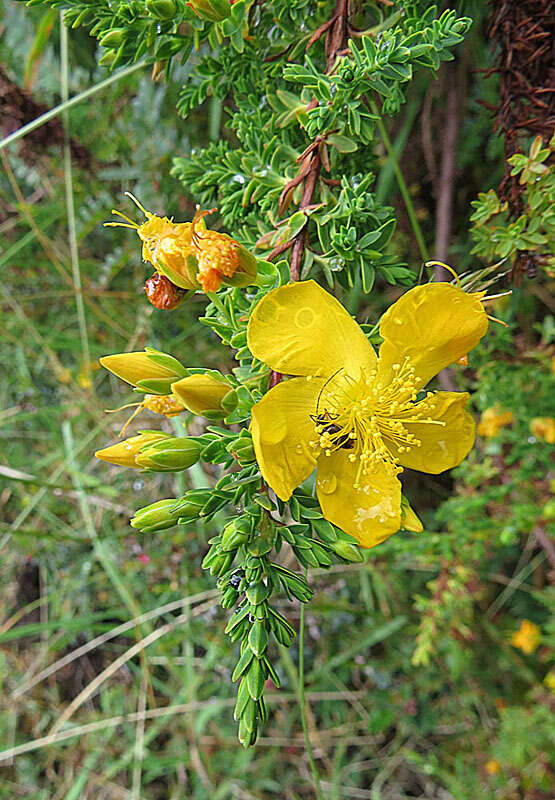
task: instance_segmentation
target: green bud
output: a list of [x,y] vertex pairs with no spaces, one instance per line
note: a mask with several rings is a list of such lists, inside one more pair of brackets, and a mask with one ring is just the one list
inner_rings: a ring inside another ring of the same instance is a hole
[[249,536],[248,532],[239,530],[234,522],[230,522],[223,531],[221,545],[223,551],[228,552],[236,549],[246,542],[248,541]]
[[178,515],[178,522],[186,522],[191,521],[198,518],[199,514],[200,507],[194,504],[189,503],[185,503],[179,507],[176,511]]
[[107,50],[99,60],[99,65],[110,67],[114,62],[116,57],[116,53],[112,50]]
[[263,622],[257,620],[253,625],[249,633],[248,640],[249,647],[257,657],[261,657],[265,651],[268,641],[268,636],[266,628]]
[[217,22],[227,18],[231,12],[231,3],[227,0],[193,0],[188,4],[196,11],[198,15],[205,18],[210,21]]
[[[168,472],[185,470],[195,464],[199,459],[201,448],[197,442],[186,437],[179,438],[165,439],[143,448],[135,460],[136,464],[153,471]],[[156,447],[159,443],[160,447]]]
[[261,582],[258,582],[247,588],[245,593],[248,600],[252,605],[258,605],[268,598],[270,591],[268,586]]
[[131,526],[143,532],[150,532],[163,530],[171,527],[175,525],[180,514],[176,514],[172,509],[178,504],[176,498],[170,498],[161,500],[138,510],[130,522]]
[[125,32],[125,28],[113,28],[107,32],[103,35],[99,42],[102,47],[112,48],[119,47],[123,40]]
[[337,555],[346,560],[352,562],[363,562],[363,557],[358,546],[347,541],[343,540],[338,540],[335,542],[330,544],[330,547],[335,551]]
[[177,8],[175,0],[146,0],[146,8],[151,15],[161,20],[167,20],[172,19],[175,15]]

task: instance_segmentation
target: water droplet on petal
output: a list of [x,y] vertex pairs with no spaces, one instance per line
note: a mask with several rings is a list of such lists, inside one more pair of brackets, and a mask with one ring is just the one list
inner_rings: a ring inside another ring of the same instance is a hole
[[325,494],[331,494],[336,491],[337,487],[337,479],[335,475],[330,475],[318,481],[318,487],[321,492]]

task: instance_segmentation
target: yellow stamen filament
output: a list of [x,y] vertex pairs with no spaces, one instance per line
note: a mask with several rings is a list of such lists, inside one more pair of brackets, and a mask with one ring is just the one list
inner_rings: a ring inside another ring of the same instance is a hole
[[443,262],[439,261],[429,261],[425,263],[426,267],[438,266],[442,267],[451,273],[455,277],[459,289],[463,289],[462,288],[459,276],[453,268]]
[[509,327],[507,323],[491,315],[487,314],[487,318],[493,322],[500,324],[505,327]]
[[185,410],[183,405],[171,395],[157,395],[147,394],[140,403],[127,404],[116,409],[105,409],[106,413],[114,413],[129,408],[136,407],[135,410],[125,423],[119,434],[120,438],[124,436],[127,429],[132,420],[146,408],[151,411],[165,416],[170,417],[180,414]]
[[[211,209],[203,211],[198,207],[192,221],[192,242],[195,247],[200,247],[200,241],[203,237],[197,230],[197,224],[199,220],[217,211],[217,208],[215,207]],[[206,233],[203,235],[206,236]]]
[[378,381],[376,371],[362,375],[358,381],[347,375],[339,376],[324,393],[322,400],[323,413],[318,413],[315,428],[318,439],[314,444],[326,455],[344,448],[351,462],[359,461],[355,485],[359,485],[361,476],[369,474],[378,463],[387,465],[388,469],[395,475],[402,471],[397,454],[420,446],[421,442],[407,426],[412,423],[445,426],[443,421],[432,419],[426,412],[432,413],[433,407],[429,400],[433,393],[428,393],[425,398],[417,402],[417,394],[422,382],[407,358],[402,364],[393,364],[393,379],[386,386]]
[[499,293],[494,295],[488,296],[483,297],[481,301],[483,304],[489,301],[497,300],[498,299],[504,297],[509,296],[512,294],[512,290],[507,290],[509,291]]

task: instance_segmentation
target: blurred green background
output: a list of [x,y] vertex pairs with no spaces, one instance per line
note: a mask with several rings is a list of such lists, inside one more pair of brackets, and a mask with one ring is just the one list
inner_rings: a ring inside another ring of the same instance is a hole
[[[0,799],[66,800],[115,798],[313,798],[296,697],[295,647],[277,658],[283,689],[266,693],[272,716],[256,747],[245,752],[236,742],[230,674],[234,661],[213,579],[199,568],[214,528],[198,525],[144,537],[128,527],[134,509],[214,479],[199,466],[179,475],[141,474],[95,461],[93,451],[115,440],[126,414],[105,415],[104,410],[131,400],[121,383],[98,368],[98,356],[151,346],[177,356],[187,365],[231,369],[230,358],[211,332],[196,323],[206,299],[198,294],[174,312],[159,312],[147,303],[141,286],[148,275],[134,232],[102,227],[113,207],[129,211],[123,192],[130,190],[152,211],[187,220],[196,202],[170,174],[172,158],[221,135],[226,102],[209,100],[185,122],[175,115],[176,99],[189,67],[175,65],[168,83],[152,81],[150,67],[131,70],[68,111],[71,145],[64,155],[61,117],[3,150],[0,183],[1,346],[0,351],[0,694]],[[485,800],[492,798],[548,799],[553,791],[552,650],[549,525],[555,513],[548,471],[553,440],[532,421],[553,415],[554,318],[549,281],[526,282],[493,309],[510,327],[495,326],[471,357],[470,367],[453,373],[457,388],[473,391],[473,413],[485,421],[474,452],[452,475],[409,477],[410,495],[427,529],[407,547],[401,535],[369,553],[365,562],[310,574],[316,595],[308,610],[306,652],[311,737],[326,798]],[[402,112],[389,127],[431,253],[436,231],[434,191],[449,87],[455,79],[460,86],[452,242],[448,260],[461,271],[475,266],[469,232],[470,200],[500,183],[504,152],[483,102],[496,102],[498,81],[476,71],[493,61],[480,4],[468,4],[478,17],[469,37],[435,82],[427,74],[414,81]],[[3,1],[0,22],[0,121],[3,137],[62,100],[61,72],[68,71],[70,96],[102,83],[109,75],[95,60],[96,42],[80,29],[69,31],[67,53],[61,44],[58,13]],[[392,248],[417,274],[420,264],[385,151],[376,183],[382,198],[396,207],[399,223]],[[369,299],[359,287],[342,297],[359,319],[373,321],[395,294],[378,283]],[[41,740],[75,699],[71,721],[53,742]],[[134,656],[128,650],[165,624],[164,635]],[[297,623],[299,607],[283,603],[288,618]],[[142,427],[159,427],[147,411]],[[181,424],[168,420],[161,425],[176,432]],[[190,597],[202,603],[188,613]],[[169,703],[180,713],[163,714]]]

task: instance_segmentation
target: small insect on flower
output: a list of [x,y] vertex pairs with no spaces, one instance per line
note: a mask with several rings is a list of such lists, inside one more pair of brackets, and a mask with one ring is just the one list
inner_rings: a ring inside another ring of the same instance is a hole
[[322,394],[327,384],[342,370],[337,370],[326,382],[322,387],[319,393],[316,406],[316,413],[313,415],[309,415],[316,427],[316,433],[320,435],[325,440],[333,443],[334,447],[345,449],[354,449],[354,436],[341,433],[341,429],[334,421],[339,419],[339,415],[330,413],[327,409],[321,413],[319,407]]

